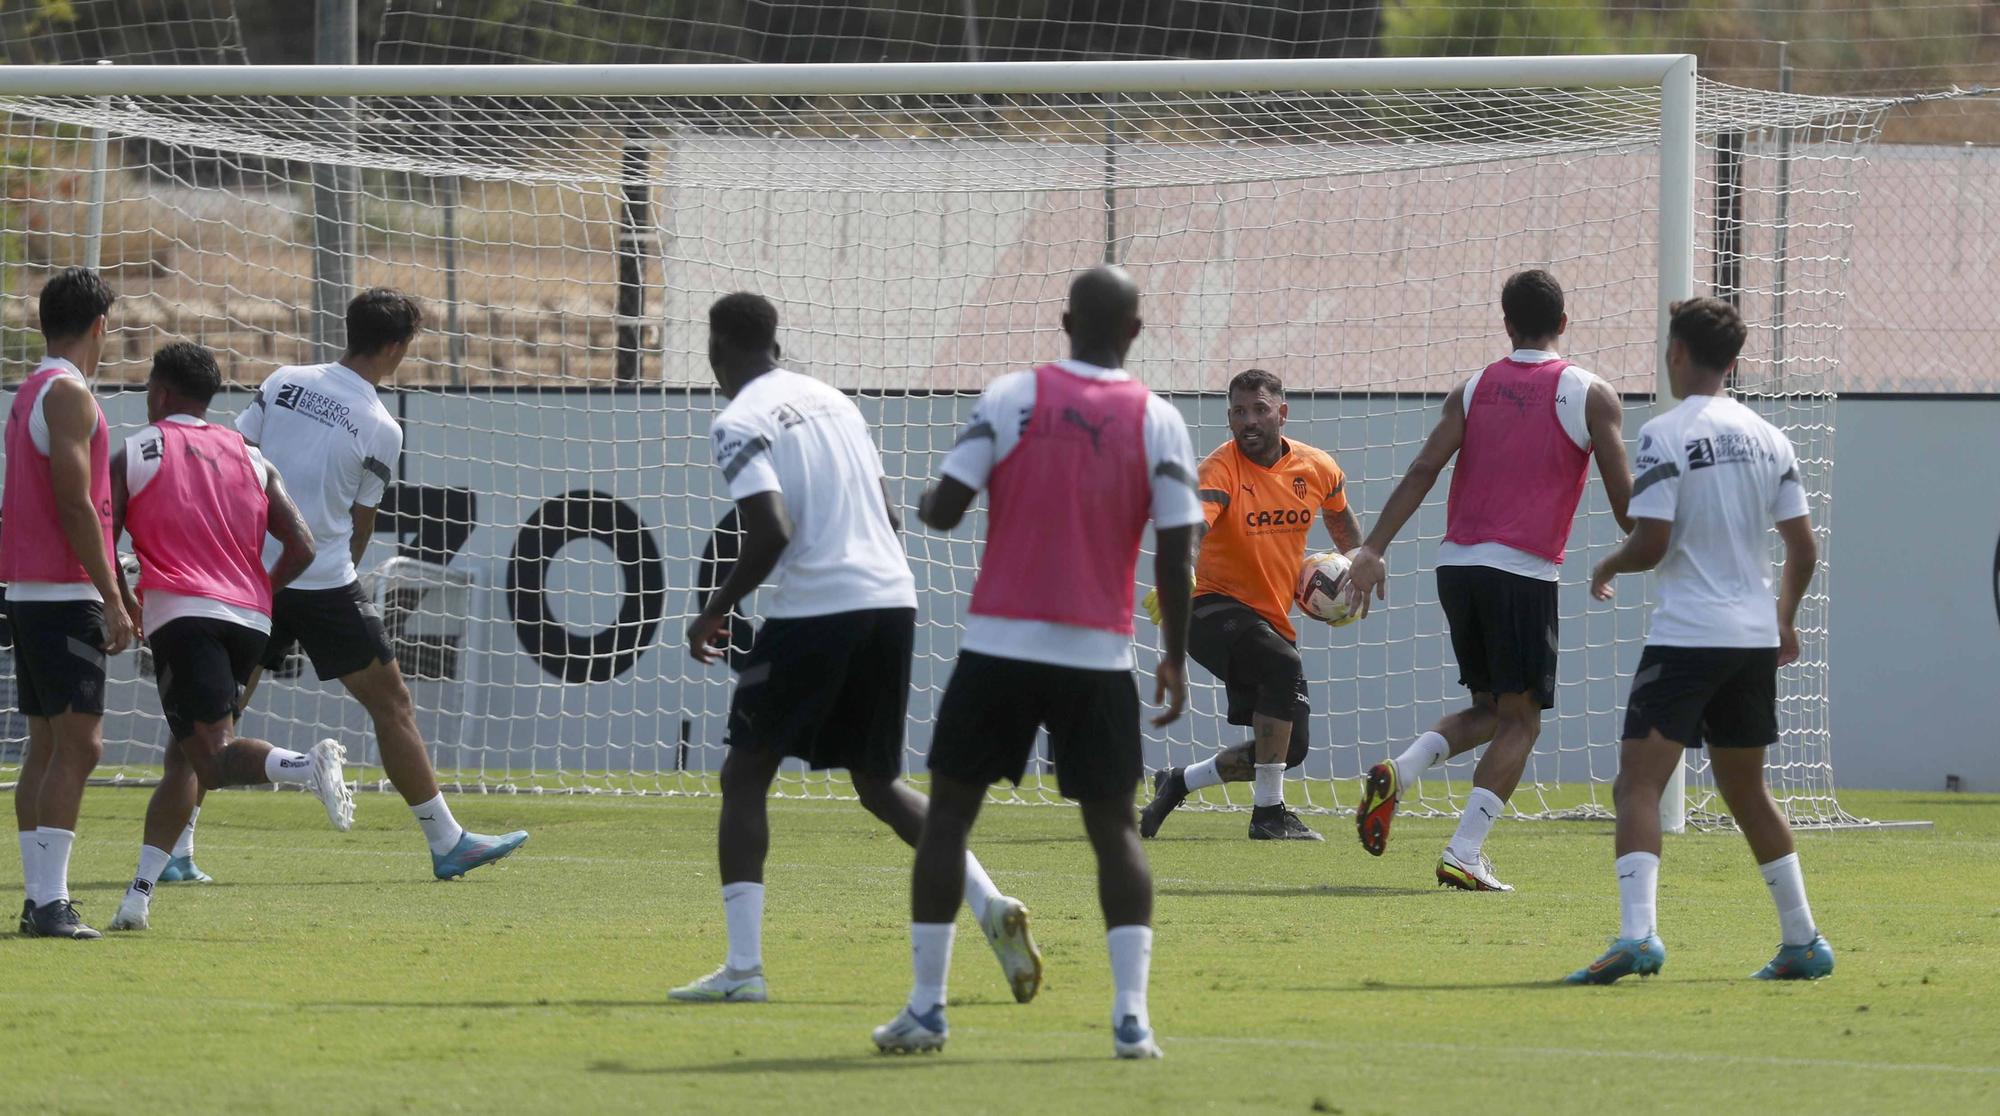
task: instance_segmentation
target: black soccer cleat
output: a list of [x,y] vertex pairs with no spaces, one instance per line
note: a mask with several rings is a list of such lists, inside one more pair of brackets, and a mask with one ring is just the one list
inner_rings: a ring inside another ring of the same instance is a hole
[[102,937],[100,932],[84,924],[70,900],[62,899],[43,904],[34,909],[32,917],[34,936],[75,940],[95,940]]
[[1249,828],[1249,838],[1253,840],[1294,840],[1323,841],[1323,836],[1306,826],[1294,811],[1283,805],[1253,807]]
[[1154,774],[1154,797],[1142,810],[1140,817],[1140,833],[1142,838],[1151,839],[1157,834],[1166,817],[1183,803],[1189,795],[1182,768],[1171,767]]
[[33,921],[34,903],[24,898],[24,903],[19,922],[19,933],[25,936],[34,936]]

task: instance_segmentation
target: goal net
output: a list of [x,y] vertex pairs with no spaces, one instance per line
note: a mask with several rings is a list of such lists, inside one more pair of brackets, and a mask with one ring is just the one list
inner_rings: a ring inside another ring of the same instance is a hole
[[[1334,453],[1368,524],[1437,416],[1444,391],[1506,350],[1496,298],[1507,273],[1550,267],[1570,294],[1566,353],[1626,393],[1630,433],[1652,406],[1662,300],[1698,289],[1737,299],[1753,328],[1737,388],[1796,441],[1825,540],[1851,183],[1884,105],[1700,85],[1676,120],[1672,58],[900,67],[723,67],[636,75],[586,66],[446,71],[403,66],[333,71],[266,70],[93,72],[100,86],[38,84],[17,67],[4,84],[4,351],[10,381],[32,367],[35,293],[53,267],[97,260],[120,295],[101,378],[114,427],[144,422],[142,378],[156,346],[183,337],[214,348],[232,385],[215,410],[231,418],[273,367],[337,355],[340,303],[358,286],[395,285],[423,298],[429,326],[384,395],[406,438],[363,568],[367,591],[384,613],[445,781],[488,790],[709,794],[721,763],[731,676],[688,659],[681,636],[696,596],[733,552],[724,482],[709,462],[708,422],[720,404],[705,364],[705,308],[716,295],[747,287],[777,302],[787,363],[852,393],[875,428],[896,498],[913,505],[982,387],[1002,373],[1065,354],[1058,319],[1070,275],[1107,259],[1131,268],[1146,292],[1133,372],[1180,406],[1204,455],[1227,439],[1223,386],[1245,367],[1269,368],[1288,385],[1289,436]],[[1351,810],[1360,773],[1463,701],[1430,570],[1443,524],[1443,484],[1391,552],[1388,605],[1349,629],[1300,624],[1313,705],[1312,752],[1290,797],[1309,808]],[[1645,632],[1645,580],[1630,578],[1613,604],[1588,600],[1583,574],[1619,537],[1594,478],[1564,568],[1560,692],[1514,807],[1528,816],[1607,814],[1626,684]],[[920,597],[908,769],[921,773],[980,552],[978,518],[957,533],[906,532]],[[1783,745],[1771,753],[1771,783],[1796,822],[1838,823],[1826,714],[1826,574],[1801,615],[1804,658],[1782,673]],[[297,748],[331,734],[372,765],[373,734],[359,707],[296,656],[258,691],[243,731]],[[152,687],[129,654],[113,663],[105,775],[141,778],[156,765],[164,732]],[[1238,740],[1214,681],[1196,668],[1190,716],[1147,737],[1148,768],[1194,761]],[[1454,764],[1406,800],[1409,809],[1452,812],[1468,788],[1469,767]],[[840,780],[787,770],[782,794],[845,794]],[[12,775],[25,724],[6,714],[0,782]],[[1004,800],[1055,801],[1053,780],[1036,778]],[[1248,786],[1207,791],[1210,805],[1248,805]],[[1156,660],[1157,633],[1140,619],[1141,672]],[[1693,778],[1688,808],[1700,820],[1710,794]]]

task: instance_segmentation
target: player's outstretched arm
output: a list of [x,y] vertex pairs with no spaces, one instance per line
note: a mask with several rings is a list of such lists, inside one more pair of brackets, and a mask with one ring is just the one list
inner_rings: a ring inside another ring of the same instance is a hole
[[710,597],[704,609],[691,622],[686,632],[690,656],[705,664],[720,661],[726,650],[716,642],[725,636],[728,617],[735,605],[759,587],[773,570],[792,536],[792,525],[779,491],[764,491],[736,500],[738,522],[742,533],[737,559],[727,578]]
[[1643,517],[1636,520],[1634,529],[1613,552],[1597,564],[1593,571],[1591,593],[1597,600],[1609,600],[1613,597],[1612,581],[1618,574],[1643,572],[1655,568],[1666,554],[1671,539],[1672,521]]
[[1778,606],[1780,632],[1779,665],[1787,665],[1799,659],[1800,651],[1795,623],[1798,610],[1816,572],[1818,561],[1816,540],[1808,515],[1778,522],[1777,527],[1786,551]]
[[287,492],[276,469],[268,469],[266,491],[268,508],[267,519],[267,533],[281,544],[282,552],[269,574],[273,592],[283,589],[310,566],[316,557],[316,544],[301,514]]
[[950,531],[959,524],[978,494],[974,489],[954,477],[946,476],[941,478],[924,493],[919,502],[918,517],[926,526],[939,531]]
[[1622,403],[1617,394],[1607,383],[1600,380],[1592,383],[1586,402],[1586,422],[1598,468],[1612,513],[1621,530],[1629,534],[1635,529],[1628,512],[1633,483],[1622,432]]
[[114,563],[106,545],[100,512],[91,498],[91,443],[100,416],[94,397],[82,382],[67,377],[55,379],[45,391],[43,406],[49,429],[49,461],[52,489],[62,530],[73,552],[104,601],[105,633],[104,652],[115,655],[123,651],[134,639],[134,625],[121,596]]
[[1156,534],[1155,579],[1163,653],[1156,670],[1156,703],[1166,707],[1152,719],[1155,726],[1163,726],[1177,720],[1185,707],[1187,690],[1185,660],[1193,581],[1192,557],[1196,538],[1194,526],[1161,529]]
[[1462,446],[1465,427],[1462,384],[1448,395],[1439,421],[1383,508],[1373,529],[1350,557],[1349,586],[1356,599],[1365,602],[1371,592],[1376,599],[1386,599],[1386,567],[1382,556],[1407,521],[1418,511],[1442,472]]

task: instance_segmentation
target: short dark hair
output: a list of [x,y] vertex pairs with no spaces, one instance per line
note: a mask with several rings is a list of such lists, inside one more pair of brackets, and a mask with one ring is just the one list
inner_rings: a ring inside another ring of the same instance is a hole
[[1284,388],[1281,380],[1273,373],[1260,368],[1252,368],[1235,375],[1230,382],[1228,390],[1232,394],[1239,390],[1267,392],[1276,397],[1282,399],[1284,395]]
[[67,340],[85,333],[97,319],[105,315],[116,297],[96,271],[82,267],[69,267],[58,272],[44,285],[39,297],[39,315],[41,331],[47,341]]
[[187,341],[177,341],[164,346],[154,354],[148,382],[159,382],[183,398],[207,405],[222,388],[222,377],[217,363],[211,352],[201,345]]
[[1726,371],[1737,358],[1747,339],[1748,331],[1738,310],[1726,301],[1711,297],[1698,297],[1671,303],[1669,337],[1683,341],[1694,363],[1703,368],[1717,372]]
[[347,352],[360,356],[372,355],[394,345],[412,340],[422,327],[424,318],[421,306],[415,297],[394,288],[377,287],[364,290],[350,301],[346,309]]
[[1556,278],[1546,270],[1532,269],[1513,274],[1506,281],[1500,294],[1504,319],[1519,336],[1526,338],[1544,338],[1554,335],[1560,330],[1565,311],[1564,292]]
[[712,335],[741,352],[758,353],[769,350],[775,343],[778,318],[776,307],[766,298],[753,292],[737,291],[717,299],[709,309],[708,320]]

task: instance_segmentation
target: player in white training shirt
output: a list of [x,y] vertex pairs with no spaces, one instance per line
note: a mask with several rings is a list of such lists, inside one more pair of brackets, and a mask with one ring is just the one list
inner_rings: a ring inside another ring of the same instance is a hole
[[[1794,617],[1817,568],[1816,547],[1794,449],[1783,433],[1725,393],[1725,385],[1748,332],[1734,306],[1715,298],[1697,298],[1673,306],[1668,359],[1672,390],[1684,402],[1642,427],[1629,514],[1637,522],[1631,536],[1593,571],[1593,594],[1608,601],[1616,575],[1657,568],[1658,603],[1629,696],[1616,784],[1616,868],[1621,905],[1621,931],[1608,952],[1567,978],[1570,984],[1605,984],[1627,975],[1658,973],[1666,957],[1655,918],[1661,837],[1658,803],[1685,749],[1707,746],[1714,781],[1748,842],[1778,910],[1782,945],[1757,979],[1814,979],[1832,973],[1834,955],[1813,922],[1790,829],[1765,783],[1765,748],[1777,742],[1776,671],[1800,656]],[[1767,533],[1775,523],[1785,547],[1783,582],[1773,606]]]
[[[734,607],[768,579],[774,588],[761,609],[767,619],[740,665],[730,711],[717,853],[728,941],[727,959],[713,973],[668,992],[675,1001],[758,1002],[767,999],[761,944],[765,857],[769,847],[768,794],[782,761],[794,756],[816,769],[846,768],[861,804],[911,846],[923,829],[928,801],[900,779],[915,627],[916,592],[876,447],[858,407],[836,388],[780,367],[776,308],[759,294],[736,291],[710,307],[708,353],[718,384],[730,401],[712,423],[714,453],[744,535],[732,569],[687,628],[689,653],[702,664],[720,661]],[[993,946],[1018,1002],[1034,998],[1042,967],[1021,902],[1000,894],[977,860],[967,852],[962,896]]]
[[[282,367],[265,380],[253,402],[237,417],[236,428],[277,469],[314,538],[318,555],[307,571],[274,596],[270,636],[259,672],[252,675],[241,705],[246,709],[262,672],[280,666],[298,644],[321,679],[337,679],[364,706],[373,721],[384,772],[412,810],[431,850],[435,877],[448,880],[513,853],[529,836],[524,830],[495,836],[467,832],[454,818],[437,783],[394,652],[381,619],[359,584],[356,566],[372,535],[377,511],[401,450],[402,432],[376,393],[377,386],[400,366],[423,323],[416,299],[393,289],[373,288],[355,296],[346,309],[347,350],[338,361],[324,365]],[[266,565],[275,559],[274,548],[267,546]],[[194,820],[183,836],[191,841]]]

